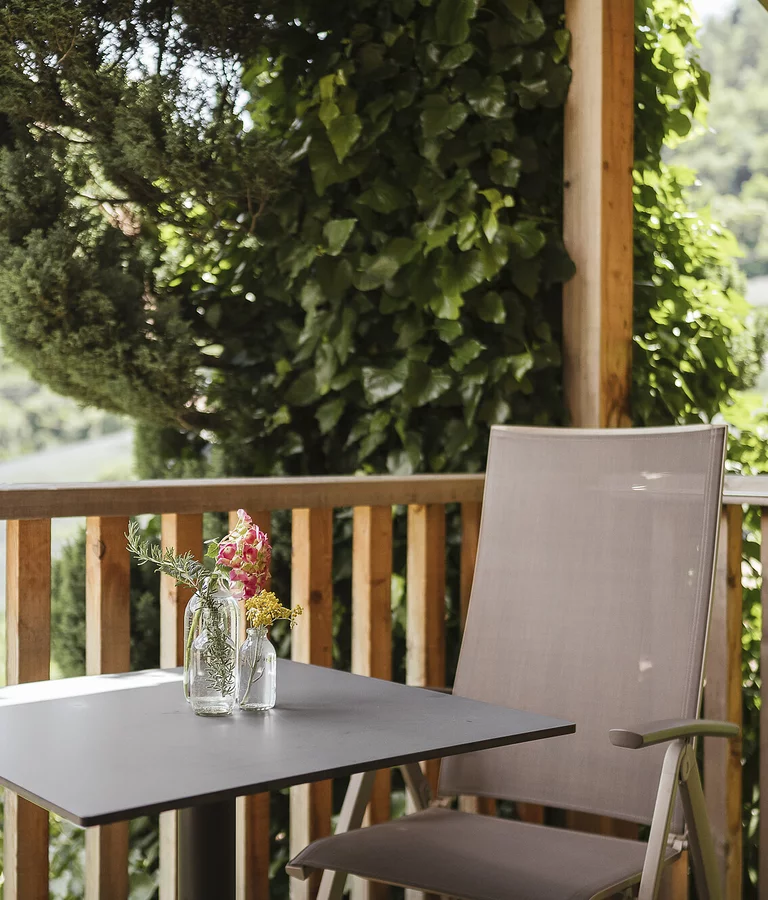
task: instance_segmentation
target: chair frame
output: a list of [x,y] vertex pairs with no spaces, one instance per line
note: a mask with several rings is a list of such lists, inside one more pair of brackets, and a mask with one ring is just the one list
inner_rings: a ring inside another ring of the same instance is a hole
[[[695,750],[695,740],[700,737],[737,738],[741,733],[741,727],[733,723],[696,718],[658,721],[630,728],[612,728],[607,736],[615,747],[638,750],[663,743],[668,743],[660,775],[642,872],[618,884],[607,886],[593,895],[592,900],[604,900],[624,891],[632,891],[639,883],[638,900],[656,900],[660,891],[664,868],[685,850],[690,849],[691,864],[699,896],[703,900],[722,900],[722,886]],[[335,832],[340,834],[360,827],[373,789],[375,771],[352,775]],[[431,789],[419,765],[413,763],[400,767],[408,793],[416,812],[441,802],[433,800]],[[316,900],[341,900],[348,873],[324,869]],[[714,591],[715,569],[713,564],[709,588],[710,600],[697,709],[701,709],[704,667],[711,620],[711,599]],[[685,831],[680,835],[670,833],[678,790],[683,808]],[[304,880],[316,869],[289,863],[286,869],[290,876]],[[666,857],[670,846],[677,852],[670,860]],[[724,475],[724,464],[719,478],[721,494]],[[719,543],[719,520],[714,547]]]

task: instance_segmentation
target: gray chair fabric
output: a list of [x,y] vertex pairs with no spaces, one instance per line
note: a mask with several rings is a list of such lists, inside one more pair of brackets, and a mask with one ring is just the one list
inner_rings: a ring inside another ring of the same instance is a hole
[[[645,843],[527,824],[513,821],[434,808],[387,823],[351,831],[344,834],[319,840],[302,852],[294,862],[299,865],[332,869],[391,884],[433,892],[450,897],[472,898],[476,900],[587,900],[608,886],[618,889],[636,880],[644,861]],[[678,855],[672,848],[667,853],[668,861]]]
[[[656,720],[696,718],[699,709],[721,497],[726,430],[722,425],[600,431],[496,427],[492,429],[476,569],[454,689],[458,695],[576,721],[577,734],[445,759],[441,767],[439,793],[490,796],[592,813],[648,824],[652,818],[665,746],[631,751],[612,745],[608,730]],[[374,879],[477,900],[512,898],[573,900],[601,895],[602,888],[640,877],[646,844],[433,809],[389,823],[321,840],[302,852],[292,864],[348,872]],[[679,804],[673,817],[672,834],[684,831]]]
[[[476,570],[454,689],[461,696],[572,719],[577,725],[576,735],[444,760],[439,792],[501,797],[650,823],[665,747],[630,753],[611,744],[607,732],[626,723],[697,717],[720,505],[725,427],[697,426],[687,428],[596,431],[496,427],[492,430]],[[679,811],[672,831],[682,828]]]

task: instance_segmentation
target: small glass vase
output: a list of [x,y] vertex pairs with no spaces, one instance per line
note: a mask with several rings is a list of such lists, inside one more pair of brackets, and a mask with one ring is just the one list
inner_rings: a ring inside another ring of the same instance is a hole
[[263,626],[255,628],[248,628],[245,640],[240,648],[238,666],[238,699],[240,709],[262,711],[272,709],[276,702],[276,652],[267,635],[267,628]]
[[189,654],[189,700],[195,713],[202,716],[225,716],[231,714],[235,706],[237,650],[229,630],[229,609],[227,604],[218,604],[214,606],[203,605],[201,609],[199,632],[192,642]]
[[[201,616],[202,598],[196,592],[190,599],[185,609],[184,622],[184,649],[183,672],[183,684],[185,699],[190,702],[190,678],[191,652],[193,641],[201,634]],[[228,590],[220,588],[214,595],[214,601],[223,607],[225,612],[226,628],[233,645],[237,647],[239,628],[239,605]]]

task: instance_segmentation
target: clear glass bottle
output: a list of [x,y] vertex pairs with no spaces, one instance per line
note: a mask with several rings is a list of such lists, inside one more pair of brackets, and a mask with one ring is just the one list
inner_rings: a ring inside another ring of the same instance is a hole
[[230,606],[225,603],[218,603],[214,606],[202,605],[199,620],[199,632],[192,642],[189,654],[189,700],[196,714],[204,716],[222,716],[231,714],[235,705],[237,650],[230,633]]
[[[190,701],[190,693],[189,680],[192,644],[201,631],[201,607],[202,601],[200,595],[195,593],[190,599],[186,607],[184,617],[184,641],[183,684],[185,697],[188,702]],[[234,646],[237,647],[239,628],[239,609],[238,602],[234,599],[229,591],[221,587],[214,595],[214,600],[228,608],[227,618],[230,637]]]
[[273,708],[276,702],[276,652],[268,637],[266,627],[262,626],[255,628],[248,628],[245,640],[240,648],[238,666],[238,697],[240,709],[248,710],[267,710]]

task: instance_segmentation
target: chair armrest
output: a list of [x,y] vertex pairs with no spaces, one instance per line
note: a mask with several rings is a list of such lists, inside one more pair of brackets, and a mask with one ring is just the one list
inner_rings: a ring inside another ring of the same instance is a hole
[[610,741],[614,746],[632,749],[638,749],[681,738],[708,737],[718,737],[731,738],[739,736],[741,730],[738,725],[729,722],[701,719],[669,719],[647,723],[631,729],[611,729],[609,733]]

